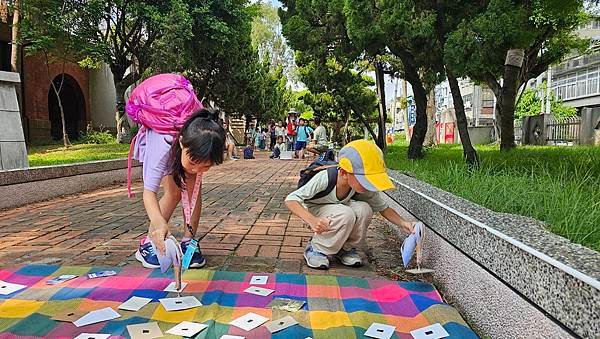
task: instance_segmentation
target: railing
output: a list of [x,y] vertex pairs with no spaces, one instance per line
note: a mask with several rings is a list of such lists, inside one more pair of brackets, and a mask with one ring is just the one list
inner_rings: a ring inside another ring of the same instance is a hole
[[549,117],[547,125],[547,143],[553,145],[566,145],[581,144],[581,136],[580,132],[581,128],[581,117],[572,117],[560,119]]

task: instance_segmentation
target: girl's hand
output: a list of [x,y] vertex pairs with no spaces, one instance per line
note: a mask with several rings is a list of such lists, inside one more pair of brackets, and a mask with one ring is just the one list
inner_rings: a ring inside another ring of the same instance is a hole
[[152,241],[161,255],[165,255],[166,251],[165,244],[165,240],[170,234],[170,229],[169,224],[165,223],[158,225],[153,225],[151,228],[150,237]]

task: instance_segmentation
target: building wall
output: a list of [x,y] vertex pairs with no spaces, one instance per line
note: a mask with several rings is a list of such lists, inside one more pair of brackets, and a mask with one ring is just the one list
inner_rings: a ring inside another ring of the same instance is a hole
[[[24,95],[24,99],[23,108],[28,121],[29,142],[40,143],[51,141],[50,130],[50,125],[48,99],[48,94],[51,89],[51,80],[63,72],[62,64],[50,64],[50,77],[45,66],[44,58],[40,55],[26,57],[23,67]],[[85,111],[83,115],[86,121],[80,121],[80,129],[84,130],[87,123],[90,119],[90,102],[89,79],[88,71],[73,63],[67,63],[64,68],[64,72],[75,79],[83,93],[85,104]]]
[[97,128],[101,127],[111,129],[116,129],[115,111],[116,107],[116,96],[112,73],[108,65],[104,64],[99,68],[88,71],[90,74],[90,84],[91,100],[90,104],[91,108],[91,121],[93,126]]

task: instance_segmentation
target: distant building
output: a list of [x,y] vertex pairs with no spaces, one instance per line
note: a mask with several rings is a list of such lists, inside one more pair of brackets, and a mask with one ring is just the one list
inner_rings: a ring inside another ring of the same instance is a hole
[[[465,113],[467,120],[469,126],[482,126],[493,125],[494,115],[495,98],[493,92],[485,86],[477,85],[469,78],[459,79],[459,85],[465,109]],[[436,121],[444,123],[456,121],[453,98],[447,80],[435,87],[436,109]]]

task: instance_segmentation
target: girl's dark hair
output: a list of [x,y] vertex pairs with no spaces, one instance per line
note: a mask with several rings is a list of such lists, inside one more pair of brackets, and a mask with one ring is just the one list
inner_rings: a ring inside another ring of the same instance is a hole
[[203,108],[191,115],[183,125],[177,137],[174,141],[171,148],[172,168],[171,168],[174,180],[179,188],[183,188],[186,176],[185,171],[181,162],[182,150],[180,143],[187,149],[187,153],[191,161],[195,163],[209,161],[216,165],[223,163],[223,153],[225,141],[225,132],[222,126],[222,122],[219,117],[220,113],[218,109]]

